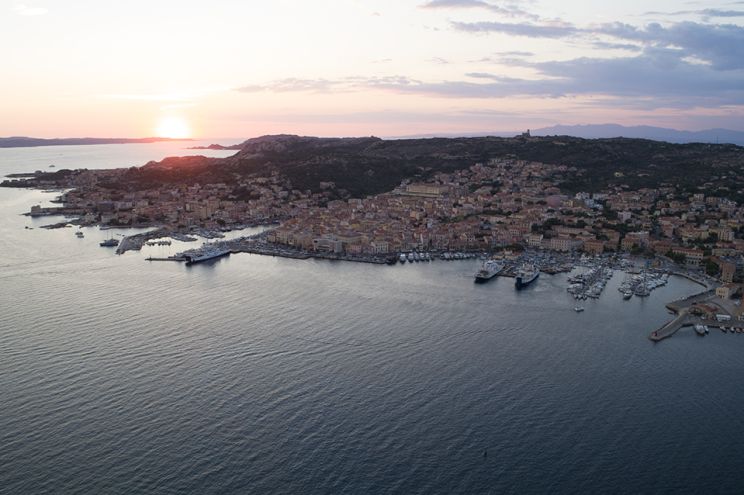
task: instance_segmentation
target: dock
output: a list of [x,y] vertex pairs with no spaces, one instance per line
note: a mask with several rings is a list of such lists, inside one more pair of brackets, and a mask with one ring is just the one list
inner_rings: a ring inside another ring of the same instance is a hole
[[688,326],[693,326],[696,322],[692,320],[696,318],[689,314],[686,309],[683,309],[674,319],[668,322],[650,334],[649,339],[655,342],[658,342],[672,336],[683,327]]
[[[731,301],[725,301],[717,298],[714,290],[709,290],[669,303],[665,306],[677,316],[673,319],[651,333],[648,338],[655,343],[673,336],[682,328],[698,325],[719,329],[724,333],[741,333],[744,328],[744,321],[736,318],[737,309]],[[717,315],[722,315],[721,319],[710,314],[692,314],[691,310],[698,304],[706,305],[715,309]],[[696,332],[702,336],[706,333]]]

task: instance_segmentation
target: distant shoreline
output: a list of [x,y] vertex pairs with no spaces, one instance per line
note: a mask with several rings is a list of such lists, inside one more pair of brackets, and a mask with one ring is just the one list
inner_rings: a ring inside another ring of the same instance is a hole
[[0,138],[0,148],[20,148],[50,146],[82,145],[121,144],[148,144],[160,142],[190,142],[194,139],[186,138],[179,138],[181,139],[152,137],[144,138],[44,138],[22,137],[9,137],[5,138]]

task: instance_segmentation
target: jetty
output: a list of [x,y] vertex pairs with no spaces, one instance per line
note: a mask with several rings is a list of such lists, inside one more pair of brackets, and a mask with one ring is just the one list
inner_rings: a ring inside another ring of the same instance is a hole
[[[697,325],[719,329],[724,333],[741,333],[744,326],[744,320],[740,319],[741,309],[730,300],[725,300],[718,297],[714,290],[708,290],[667,304],[666,307],[676,315],[673,319],[652,332],[648,338],[655,343],[673,336],[681,329],[685,327],[692,327]],[[696,332],[702,336],[706,333]]]
[[658,329],[652,332],[649,337],[653,342],[658,342],[672,336],[683,327],[692,326],[700,319],[694,317],[688,313],[687,309],[683,309],[674,319],[668,322]]

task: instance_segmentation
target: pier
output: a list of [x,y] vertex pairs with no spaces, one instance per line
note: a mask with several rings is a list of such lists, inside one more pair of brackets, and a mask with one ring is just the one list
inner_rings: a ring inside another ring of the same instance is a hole
[[658,342],[674,335],[682,327],[695,325],[694,324],[698,322],[692,320],[699,320],[688,313],[686,309],[683,309],[677,316],[677,317],[667,323],[652,333],[649,337],[653,342]]
[[[720,329],[724,333],[741,333],[744,326],[744,320],[737,319],[738,309],[731,300],[723,300],[717,297],[714,290],[710,290],[692,295],[686,298],[669,303],[665,306],[676,314],[675,318],[654,331],[649,336],[650,341],[657,342],[671,337],[684,327],[689,327],[697,325]],[[700,307],[707,307],[707,312],[700,311]],[[702,305],[694,311],[695,305]],[[701,336],[705,333],[696,332]]]

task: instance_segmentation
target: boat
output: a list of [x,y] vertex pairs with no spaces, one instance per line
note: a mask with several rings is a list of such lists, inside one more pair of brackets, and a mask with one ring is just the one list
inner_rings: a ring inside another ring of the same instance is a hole
[[481,283],[486,282],[491,279],[497,275],[502,271],[504,267],[504,263],[500,261],[494,260],[487,260],[482,263],[480,270],[475,274],[475,283]]
[[105,240],[99,243],[100,247],[114,247],[118,246],[119,242],[119,240],[112,237],[110,238]]
[[517,289],[521,289],[527,286],[536,280],[539,276],[539,271],[534,265],[530,264],[523,264],[519,269],[516,275],[515,280],[515,286]]
[[699,335],[702,336],[704,336],[706,332],[705,331],[705,326],[700,324],[695,324],[694,327],[695,332]]
[[576,306],[575,308],[574,306],[574,311],[578,313],[578,312],[582,312],[586,309],[585,308],[580,306]]
[[412,252],[407,255],[407,260],[412,263],[415,261],[414,253]]
[[78,238],[82,238],[84,237],[84,233],[83,232],[78,230],[78,231],[75,232],[75,234]]
[[648,287],[645,283],[642,283],[638,285],[634,291],[634,295],[641,297],[646,297],[650,295],[650,291]]
[[400,263],[405,263],[406,261],[406,255],[403,253],[402,252],[399,256],[399,259]]
[[189,254],[185,254],[186,264],[190,265],[222,257],[230,254],[231,251],[229,249],[219,248],[208,248],[206,249],[200,250]]
[[629,289],[628,289],[623,292],[623,298],[624,300],[628,300],[633,296],[633,292]]

